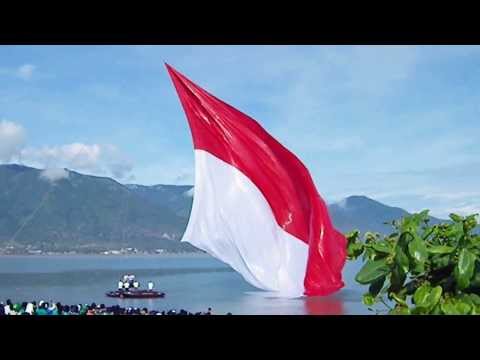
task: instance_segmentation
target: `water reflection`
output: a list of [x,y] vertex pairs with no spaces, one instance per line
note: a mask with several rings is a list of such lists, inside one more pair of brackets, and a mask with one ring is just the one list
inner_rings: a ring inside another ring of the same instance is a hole
[[337,294],[329,296],[305,297],[290,298],[282,297],[275,293],[270,292],[252,291],[248,291],[243,298],[241,309],[246,309],[248,314],[279,315],[342,315],[347,313],[345,305],[346,301],[341,294]]
[[302,299],[304,304],[305,314],[312,315],[342,315],[345,313],[344,304],[343,300],[337,295],[330,295],[332,296],[322,297],[319,296],[315,297],[307,297]]

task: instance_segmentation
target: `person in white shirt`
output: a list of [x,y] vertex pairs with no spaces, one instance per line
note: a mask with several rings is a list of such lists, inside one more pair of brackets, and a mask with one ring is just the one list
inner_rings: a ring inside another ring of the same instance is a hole
[[6,305],[4,307],[4,311],[5,315],[12,315],[12,307],[13,307],[11,302],[9,298],[6,302]]
[[118,285],[118,290],[119,290],[123,289],[124,283],[122,280],[119,280]]
[[154,285],[152,281],[149,281],[148,284],[148,290],[151,290],[149,291],[153,290]]
[[128,290],[130,286],[129,282],[128,281],[124,283],[124,286],[126,290]]
[[133,287],[136,289],[140,288],[139,287],[139,282],[138,281],[134,281],[133,283]]
[[33,303],[29,302],[26,307],[26,308],[25,312],[29,314],[29,315],[33,315],[34,311],[34,308]]

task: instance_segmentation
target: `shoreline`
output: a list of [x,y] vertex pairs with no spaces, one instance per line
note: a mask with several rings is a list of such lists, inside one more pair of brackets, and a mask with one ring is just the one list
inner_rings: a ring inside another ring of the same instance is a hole
[[117,255],[109,254],[108,255],[102,254],[91,254],[85,253],[67,254],[58,253],[56,254],[0,254],[0,258],[21,258],[34,258],[57,257],[91,257],[114,258],[130,257],[147,258],[195,258],[212,257],[208,254],[204,253],[172,253],[150,254],[115,254]]

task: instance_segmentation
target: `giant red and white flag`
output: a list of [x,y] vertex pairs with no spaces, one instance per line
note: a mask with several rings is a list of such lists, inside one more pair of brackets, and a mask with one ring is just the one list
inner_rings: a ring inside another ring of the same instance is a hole
[[205,91],[167,64],[167,67],[189,122],[193,139],[195,158],[195,180],[193,204],[186,231],[182,239],[228,264],[255,287],[287,296],[329,295],[343,287],[342,272],[346,256],[346,238],[333,227],[326,205],[316,189],[310,173],[300,160],[271,136],[253,119]]

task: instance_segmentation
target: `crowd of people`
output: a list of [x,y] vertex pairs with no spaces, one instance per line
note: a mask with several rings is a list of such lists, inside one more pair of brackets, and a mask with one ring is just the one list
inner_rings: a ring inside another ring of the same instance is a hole
[[[97,305],[96,303],[86,304],[81,304],[65,305],[58,302],[50,301],[48,302],[43,300],[38,302],[34,301],[18,303],[14,303],[9,299],[4,302],[0,302],[0,316],[11,315],[212,315],[212,309],[210,308],[205,312],[197,312],[193,313],[183,309],[178,310],[174,309],[163,311],[150,310],[145,307],[141,308],[137,307],[122,307],[118,305],[107,306],[104,304]],[[126,274],[118,281],[118,291],[129,291],[129,289],[140,289],[140,284],[134,274]],[[149,291],[153,291],[154,284],[150,280],[147,285]],[[230,312],[226,315],[232,315]]]
[[[179,310],[171,309],[167,311],[161,311],[149,310],[145,307],[141,308],[133,307],[122,307],[118,305],[108,306],[104,304],[98,305],[94,303],[90,304],[81,304],[65,305],[60,303],[41,301],[37,304],[35,301],[19,303],[13,303],[10,299],[5,302],[0,302],[0,316],[7,315],[75,315],[79,316],[86,315],[212,315],[212,309],[210,308],[205,312],[198,312],[194,313],[181,309]],[[230,312],[226,315],[232,315]]]

